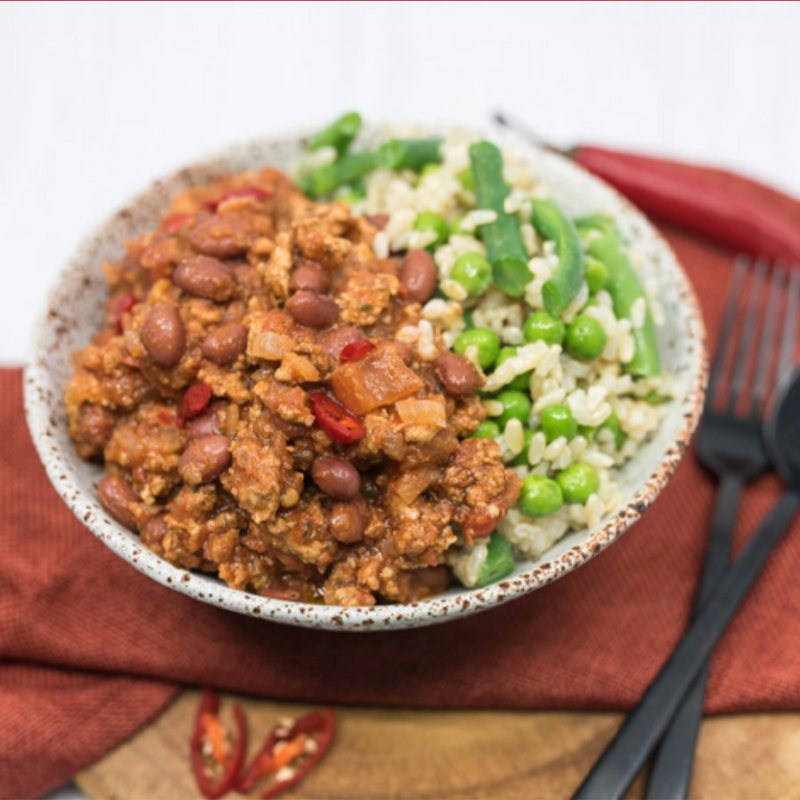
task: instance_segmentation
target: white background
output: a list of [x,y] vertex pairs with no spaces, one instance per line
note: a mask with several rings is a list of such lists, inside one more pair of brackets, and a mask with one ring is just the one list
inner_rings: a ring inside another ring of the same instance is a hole
[[107,215],[158,176],[230,142],[307,123],[316,127],[349,108],[359,109],[369,119],[429,120],[485,125],[492,109],[508,109],[556,143],[597,142],[725,165],[749,173],[800,194],[799,7],[797,3],[145,3],[49,4],[3,3],[0,12],[0,363],[22,363],[32,326],[53,277],[79,240]]

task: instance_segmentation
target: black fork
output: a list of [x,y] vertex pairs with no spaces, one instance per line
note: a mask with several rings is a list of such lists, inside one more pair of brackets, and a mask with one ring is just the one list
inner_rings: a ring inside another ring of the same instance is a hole
[[[798,275],[775,267],[768,278],[766,262],[739,258],[735,265],[697,440],[697,455],[704,466],[718,477],[719,485],[701,582],[695,602],[695,612],[701,607],[723,575],[729,560],[740,495],[744,485],[768,469],[769,463],[762,439],[762,416],[765,403],[781,375],[786,373],[791,364],[800,290]],[[658,748],[648,783],[646,797],[661,800],[676,800],[687,796],[698,732],[702,717],[705,691],[709,668],[707,663],[682,703]],[[785,293],[786,297],[783,331],[778,347],[778,322]],[[768,295],[762,311],[762,299],[768,283]],[[749,292],[745,291],[749,276]]]

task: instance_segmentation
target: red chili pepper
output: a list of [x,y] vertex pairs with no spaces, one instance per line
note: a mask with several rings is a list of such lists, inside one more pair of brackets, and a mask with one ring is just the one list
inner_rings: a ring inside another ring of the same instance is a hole
[[[190,745],[191,760],[198,786],[204,796],[210,800],[218,800],[234,786],[245,760],[247,748],[247,730],[243,712],[239,704],[234,705],[233,714],[237,732],[237,736],[231,751],[220,758],[219,749],[222,745],[217,739],[216,743],[209,738],[209,729],[219,725],[218,711],[219,703],[217,693],[205,688],[202,696]],[[216,782],[211,778],[209,761],[216,763],[222,770],[222,775]],[[211,742],[214,752],[208,759],[203,752],[205,742]]]
[[258,200],[264,200],[270,197],[271,193],[259,187],[253,186],[246,186],[226,192],[216,200],[210,201],[205,204],[208,209],[215,212],[221,204],[229,200],[246,197],[253,197]]
[[[713,239],[756,256],[765,256],[774,260],[788,259],[793,262],[800,259],[800,224],[776,214],[773,207],[760,202],[748,188],[745,192],[740,178],[722,170],[703,172],[676,162],[589,146],[578,146],[572,153],[575,161],[605,180],[647,213],[697,231]],[[751,182],[751,186],[767,191],[766,187]]]
[[188,213],[176,213],[165,218],[161,223],[161,229],[167,233],[172,234],[178,233],[190,216]]
[[361,339],[350,343],[343,348],[340,354],[340,361],[343,363],[358,361],[365,357],[367,354],[376,349],[375,345],[365,339]]
[[192,419],[203,413],[209,404],[211,397],[211,388],[208,384],[202,383],[197,383],[189,386],[184,394],[177,416],[177,427],[183,428],[187,420]]
[[[235,787],[239,791],[247,791],[261,778],[276,772],[299,758],[305,758],[294,770],[291,777],[272,783],[261,796],[265,800],[275,797],[286,789],[299,783],[323,757],[332,743],[335,731],[335,715],[332,709],[313,712],[297,720],[287,729],[279,725],[274,728]],[[316,747],[309,753],[307,749],[306,741],[313,741]],[[276,753],[276,746],[284,742],[284,747]]]
[[338,444],[345,445],[358,441],[366,435],[366,431],[362,422],[358,417],[327,395],[321,392],[317,392],[311,395],[312,410],[320,427]]
[[123,333],[123,314],[130,312],[137,302],[135,296],[129,293],[123,295],[117,302],[115,309],[115,314],[116,320],[115,327],[117,335]]

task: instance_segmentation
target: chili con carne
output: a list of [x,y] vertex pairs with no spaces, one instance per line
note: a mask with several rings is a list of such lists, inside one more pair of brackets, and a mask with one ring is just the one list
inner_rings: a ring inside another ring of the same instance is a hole
[[230,200],[240,198],[252,197],[258,200],[263,200],[267,199],[271,196],[269,192],[259,187],[253,186],[246,186],[228,191],[215,200],[206,203],[206,207],[212,211],[216,211],[221,204]]

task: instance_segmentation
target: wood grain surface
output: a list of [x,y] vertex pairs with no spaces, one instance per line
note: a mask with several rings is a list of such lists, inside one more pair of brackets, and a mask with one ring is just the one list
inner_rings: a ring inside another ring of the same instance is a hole
[[[449,800],[564,798],[572,794],[623,718],[620,714],[563,712],[426,710],[338,707],[338,734],[329,755],[302,783],[283,797],[332,800],[439,798]],[[772,713],[709,718],[702,727],[690,797],[707,800],[800,799],[800,714]],[[189,763],[188,744],[200,693],[186,690],[151,724],[76,777],[77,784],[93,800],[200,800]],[[250,725],[251,755],[279,718],[306,713],[311,706],[237,698],[244,704]],[[641,775],[627,796],[641,798],[645,781]],[[223,696],[222,715],[229,713],[231,696]]]

